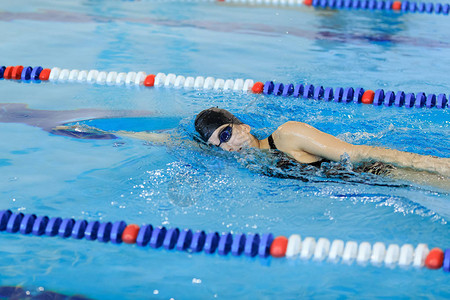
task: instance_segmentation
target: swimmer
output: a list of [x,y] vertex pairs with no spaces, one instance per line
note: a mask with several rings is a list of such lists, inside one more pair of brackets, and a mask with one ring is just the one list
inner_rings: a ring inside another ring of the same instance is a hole
[[320,167],[321,162],[330,161],[339,162],[345,153],[352,163],[359,166],[360,171],[380,174],[387,169],[393,177],[410,180],[423,183],[423,180],[417,180],[418,173],[423,172],[438,175],[434,180],[440,181],[439,186],[448,184],[450,176],[450,158],[441,158],[433,156],[422,155],[385,148],[350,144],[302,122],[290,121],[280,126],[267,138],[260,140],[250,133],[251,127],[241,121],[228,111],[217,108],[209,108],[199,113],[195,120],[195,128],[205,142],[219,147],[227,151],[240,151],[246,148],[256,148],[264,150],[274,150],[282,152],[292,158],[299,163],[314,165]]
[[[429,184],[449,190],[450,183],[450,159],[416,154],[378,147],[350,144],[317,129],[305,123],[292,121],[283,124],[266,139],[259,140],[250,133],[251,127],[241,121],[228,111],[217,108],[210,108],[199,113],[195,120],[195,129],[204,141],[228,151],[240,151],[246,148],[255,148],[263,150],[270,150],[280,153],[301,164],[311,165],[320,168],[323,162],[339,162],[345,154],[349,157],[351,163],[355,165],[355,171],[389,176],[398,179],[403,179],[422,184]],[[153,115],[152,112],[121,111],[117,112],[87,109],[68,111],[54,111],[30,109],[24,104],[0,103],[0,123],[22,123],[38,127],[53,134],[85,139],[115,139],[119,137],[129,137],[164,144],[170,144],[175,143],[173,137],[166,133],[149,132],[145,131],[140,132],[118,131],[108,132],[84,125],[64,125],[70,122],[86,119],[136,117]]]

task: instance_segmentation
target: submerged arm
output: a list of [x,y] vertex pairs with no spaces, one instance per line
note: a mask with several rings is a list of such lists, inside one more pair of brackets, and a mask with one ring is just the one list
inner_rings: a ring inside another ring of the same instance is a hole
[[199,144],[189,139],[182,138],[177,134],[172,134],[160,132],[159,133],[155,132],[145,131],[138,132],[120,131],[112,132],[120,137],[126,137],[138,139],[146,141],[157,144],[168,146],[183,147],[187,147],[193,145],[197,148]]
[[307,124],[299,122],[288,122],[278,128],[274,135],[278,144],[280,144],[280,150],[287,152],[295,157],[296,151],[302,152],[339,162],[341,156],[345,153],[349,155],[351,162],[355,163],[367,161],[379,161],[385,163],[392,164],[400,167],[432,172],[439,173],[446,176],[450,176],[450,158],[443,158],[400,151],[379,147],[375,147],[360,145],[354,145],[343,141],[329,134],[323,132]]
[[53,128],[50,132],[54,134],[73,137],[83,139],[115,139],[118,137],[129,137],[156,143],[163,144],[167,143],[169,141],[170,135],[165,133],[145,132],[114,131],[108,132],[100,129],[85,125],[61,125]]

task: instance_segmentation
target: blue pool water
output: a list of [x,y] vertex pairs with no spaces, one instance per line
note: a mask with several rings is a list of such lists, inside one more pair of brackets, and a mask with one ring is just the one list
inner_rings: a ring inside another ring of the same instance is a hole
[[[449,247],[450,196],[447,190],[403,181],[354,175],[349,181],[309,173],[307,182],[263,176],[259,164],[266,159],[256,152],[228,153],[213,148],[201,147],[193,142],[195,114],[208,107],[217,106],[228,109],[253,127],[256,136],[264,138],[286,121],[295,120],[305,122],[351,143],[379,146],[449,158],[450,110],[380,107],[238,93],[176,89],[123,87],[68,83],[27,83],[0,79],[1,103],[23,103],[33,110],[70,111],[81,109],[103,111],[107,116],[127,112],[141,116],[83,121],[82,116],[67,120],[106,130],[150,130],[169,133],[174,137],[170,144],[160,145],[130,138],[110,140],[85,140],[53,135],[37,127],[16,123],[0,123],[0,209],[79,219],[161,225],[221,232],[254,232],[288,236],[294,233],[307,237],[404,244],[428,243],[429,247]],[[222,78],[249,78],[259,81],[310,83],[333,87],[344,86],[431,93],[449,93],[450,41],[448,16],[383,12],[341,11],[320,11],[305,7],[296,9],[223,5],[205,2],[115,1],[73,1],[69,3],[20,0],[0,3],[1,64],[126,72],[131,71],[159,72]],[[31,291],[50,290],[69,295],[77,294],[100,299],[167,299],[254,298],[258,299],[414,297],[429,298],[449,298],[448,274],[438,271],[323,263],[299,260],[265,259],[187,253],[48,237],[34,237],[1,233],[0,238],[0,286],[24,286]]]

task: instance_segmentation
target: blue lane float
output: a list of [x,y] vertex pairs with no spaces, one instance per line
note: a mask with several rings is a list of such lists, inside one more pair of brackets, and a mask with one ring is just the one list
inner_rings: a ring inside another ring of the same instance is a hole
[[177,228],[170,228],[166,233],[166,235],[163,242],[163,247],[167,250],[173,250],[176,245],[180,232],[181,231]]

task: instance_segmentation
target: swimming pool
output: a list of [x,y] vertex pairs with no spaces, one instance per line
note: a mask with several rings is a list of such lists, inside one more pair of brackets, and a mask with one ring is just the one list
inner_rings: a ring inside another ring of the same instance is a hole
[[[449,109],[414,109],[320,101],[221,91],[51,82],[40,83],[0,80],[1,103],[24,103],[34,110],[72,111],[78,109],[94,109],[117,113],[132,111],[146,114],[141,123],[132,118],[118,118],[83,122],[103,129],[160,130],[173,134],[176,138],[173,144],[163,146],[129,138],[113,140],[83,140],[52,135],[36,127],[15,123],[1,123],[0,185],[2,209],[67,218],[160,225],[212,232],[299,234],[308,237],[403,244],[427,243],[430,247],[449,247],[449,193],[437,188],[398,181],[356,175],[349,180],[310,175],[307,182],[263,176],[259,167],[261,158],[257,153],[233,154],[197,146],[192,140],[194,115],[206,107],[217,106],[230,110],[253,127],[257,136],[264,137],[287,120],[303,121],[352,143],[391,147],[396,149],[445,157],[449,156]],[[24,65],[121,72],[137,71],[221,78],[250,78],[254,80],[358,87],[448,94],[449,31],[448,16],[353,10],[316,10],[307,7],[289,8],[219,4],[211,2],[95,1],[77,1],[66,3],[17,1],[0,5],[2,65]],[[421,297],[448,298],[448,274],[425,269],[366,266],[271,258],[267,259],[200,254],[71,239],[26,236],[1,232],[0,285],[5,286],[23,286],[33,292],[45,289],[69,295],[80,294],[92,298],[130,299],[143,298],[169,299],[212,298],[254,298]]]

